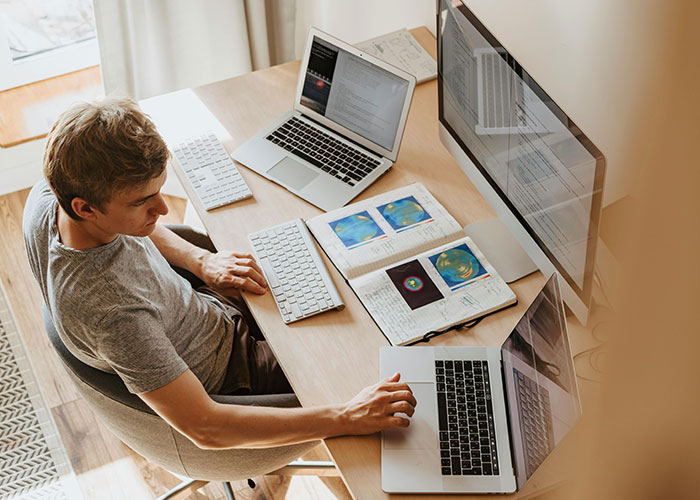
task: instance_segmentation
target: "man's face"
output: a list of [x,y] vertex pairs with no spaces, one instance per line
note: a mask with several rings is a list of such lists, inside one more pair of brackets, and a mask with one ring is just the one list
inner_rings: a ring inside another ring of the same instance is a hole
[[110,201],[104,205],[103,210],[95,210],[97,217],[95,224],[103,231],[110,234],[123,234],[133,236],[147,236],[152,233],[159,217],[168,213],[168,208],[160,192],[167,175],[165,169],[161,175],[146,182],[115,193]]

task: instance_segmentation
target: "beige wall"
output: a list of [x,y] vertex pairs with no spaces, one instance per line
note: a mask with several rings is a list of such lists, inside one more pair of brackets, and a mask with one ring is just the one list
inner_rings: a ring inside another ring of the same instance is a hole
[[[700,43],[700,5],[696,0],[656,2],[647,14],[655,20],[656,28],[647,35],[649,47],[647,66],[653,68],[634,90],[645,105],[633,109],[618,151],[620,161],[634,167],[625,178],[633,197],[632,209],[616,229],[627,243],[620,258],[625,267],[625,295],[609,351],[609,374],[600,408],[589,411],[585,416],[589,424],[591,449],[582,451],[583,465],[579,478],[582,498],[629,500],[698,498],[700,494],[700,429],[700,273],[700,162],[697,151],[700,140],[700,59],[697,54]],[[620,30],[624,32],[625,23],[620,23]]]

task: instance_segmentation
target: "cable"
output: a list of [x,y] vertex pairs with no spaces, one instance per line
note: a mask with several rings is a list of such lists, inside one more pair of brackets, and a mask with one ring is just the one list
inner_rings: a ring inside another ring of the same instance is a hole
[[601,276],[596,266],[594,271],[593,276],[594,281],[597,281],[600,290],[606,303],[606,307],[614,312],[614,308],[605,290]]
[[[583,355],[590,354],[589,359],[589,365],[594,372],[602,374],[604,371],[600,365],[601,364],[600,357],[606,353],[605,349],[608,339],[601,339],[595,332],[603,325],[611,323],[613,322],[609,320],[604,320],[594,326],[591,331],[591,335],[595,341],[599,342],[599,344],[595,346],[582,351],[573,356],[574,362]],[[593,379],[577,374],[577,377],[585,380],[597,383],[601,383],[603,381]]]
[[447,332],[451,330],[466,330],[471,328],[475,326],[483,320],[485,316],[460,324],[453,326],[442,331],[432,331],[427,333],[421,338],[407,345],[408,346],[416,345],[416,344],[424,342],[429,342],[433,338],[437,336]]

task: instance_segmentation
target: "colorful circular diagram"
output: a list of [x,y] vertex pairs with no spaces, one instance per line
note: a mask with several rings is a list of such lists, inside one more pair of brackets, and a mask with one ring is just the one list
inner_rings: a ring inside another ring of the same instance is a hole
[[457,248],[453,248],[440,254],[435,263],[437,270],[444,277],[455,283],[463,282],[478,274],[480,267],[478,260],[467,251]]
[[422,280],[416,276],[409,276],[404,280],[403,285],[407,290],[412,292],[416,292],[422,289],[424,285]]
[[333,227],[336,233],[346,245],[361,243],[370,239],[377,235],[378,227],[372,219],[363,215],[354,215],[345,218]]
[[387,204],[382,211],[382,215],[391,223],[396,227],[403,227],[415,224],[423,220],[426,213],[424,209],[417,203],[409,199],[405,199]]

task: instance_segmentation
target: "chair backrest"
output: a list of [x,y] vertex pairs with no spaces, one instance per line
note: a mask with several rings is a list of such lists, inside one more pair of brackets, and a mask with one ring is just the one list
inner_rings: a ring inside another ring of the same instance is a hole
[[[314,442],[263,449],[202,450],[168,424],[137,396],[129,392],[120,377],[91,367],[79,360],[67,349],[55,327],[48,311],[43,308],[43,319],[47,334],[52,345],[81,395],[92,409],[123,442],[150,461],[172,472],[197,479],[213,481],[231,481],[250,478],[275,470],[294,460],[318,444]],[[299,405],[298,401],[293,394],[257,396],[231,396],[211,395],[218,402],[231,404],[288,407]]]

